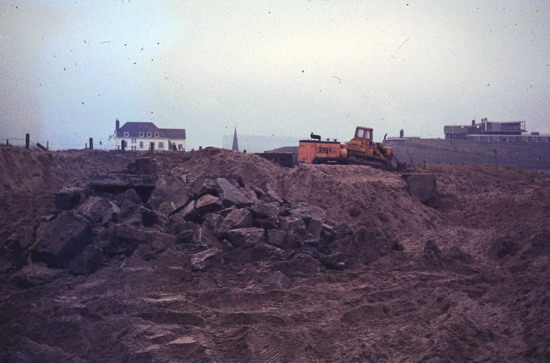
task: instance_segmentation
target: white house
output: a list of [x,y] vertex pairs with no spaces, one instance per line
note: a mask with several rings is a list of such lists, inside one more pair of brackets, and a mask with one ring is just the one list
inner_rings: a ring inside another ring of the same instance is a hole
[[108,146],[108,150],[122,150],[124,145],[125,150],[136,151],[147,151],[151,150],[160,151],[185,151],[186,132],[185,129],[174,129],[158,128],[153,122],[127,122],[120,128],[120,122],[117,118],[116,123],[116,128],[114,134],[109,137]]

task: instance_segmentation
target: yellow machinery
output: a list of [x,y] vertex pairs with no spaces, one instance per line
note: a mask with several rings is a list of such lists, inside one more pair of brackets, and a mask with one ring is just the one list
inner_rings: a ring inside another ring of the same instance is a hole
[[380,143],[373,142],[373,129],[357,125],[354,137],[347,143],[341,143],[334,139],[327,139],[323,142],[318,135],[311,134],[310,140],[300,140],[299,145],[298,160],[306,163],[321,164],[353,164],[368,165],[376,168],[380,168],[390,170],[396,170],[399,164],[396,159],[393,153],[393,149]]

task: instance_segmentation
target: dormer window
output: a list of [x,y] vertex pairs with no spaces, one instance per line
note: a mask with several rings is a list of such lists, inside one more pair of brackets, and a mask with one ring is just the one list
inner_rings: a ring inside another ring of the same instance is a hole
[[129,137],[129,132],[124,132],[124,137]]
[[155,134],[155,138],[159,138],[159,134],[157,131]]
[[151,132],[147,132],[147,137],[150,138],[152,137],[152,133]]
[[144,132],[139,132],[139,137],[142,138],[144,137]]

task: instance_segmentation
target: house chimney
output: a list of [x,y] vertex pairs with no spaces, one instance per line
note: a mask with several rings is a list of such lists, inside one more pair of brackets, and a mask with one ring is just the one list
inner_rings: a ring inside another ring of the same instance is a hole
[[476,122],[476,120],[472,120],[472,126],[475,126]]
[[398,137],[403,138],[404,138],[404,131],[402,128],[400,131],[400,136]]
[[120,122],[117,118],[116,120],[116,133],[118,133],[120,126]]

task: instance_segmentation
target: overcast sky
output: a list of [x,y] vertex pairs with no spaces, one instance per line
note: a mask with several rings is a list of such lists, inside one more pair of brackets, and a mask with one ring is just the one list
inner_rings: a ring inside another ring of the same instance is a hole
[[232,134],[235,125],[240,134],[306,137],[313,132],[347,141],[358,124],[375,128],[375,139],[397,135],[403,127],[407,136],[442,137],[444,124],[466,124],[484,117],[497,121],[526,120],[528,130],[550,133],[550,1],[395,1],[361,0],[349,1],[309,0],[248,1],[118,0],[0,0],[0,137],[22,137],[29,131],[33,138],[60,148],[82,147],[89,137],[105,142],[114,129],[115,121],[152,121],[159,127],[186,128],[189,148],[222,145],[222,135]]

